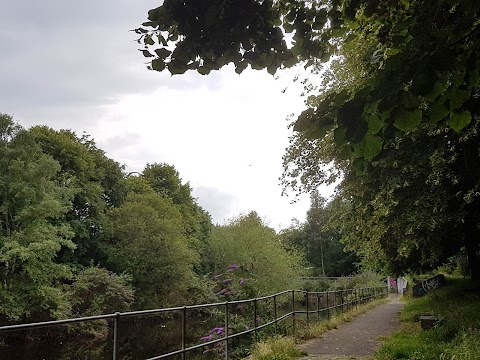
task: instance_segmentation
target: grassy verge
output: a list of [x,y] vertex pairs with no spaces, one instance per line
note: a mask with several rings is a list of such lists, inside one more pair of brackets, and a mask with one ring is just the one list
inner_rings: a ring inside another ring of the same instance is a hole
[[[375,354],[374,359],[379,360],[407,359],[414,360],[472,360],[480,359],[480,284],[474,284],[468,280],[454,279],[448,279],[448,286],[437,290],[423,297],[410,299],[400,315],[401,325],[401,330],[386,339],[380,350]],[[419,318],[421,314],[432,314],[439,315],[442,319],[440,323],[430,330],[422,330],[420,325]]]
[[332,317],[331,319],[318,322],[309,326],[299,327],[296,332],[295,337],[291,336],[276,336],[269,338],[264,341],[260,342],[253,346],[251,360],[288,360],[298,358],[305,354],[297,347],[297,343],[307,340],[320,337],[326,332],[335,328],[342,323],[350,321],[356,316],[386,301],[387,300],[378,300],[358,307],[358,308]]

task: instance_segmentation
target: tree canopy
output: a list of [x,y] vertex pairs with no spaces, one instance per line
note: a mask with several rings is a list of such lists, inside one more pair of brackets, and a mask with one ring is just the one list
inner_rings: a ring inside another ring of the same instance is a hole
[[464,246],[468,255],[473,278],[480,278],[480,268],[477,256],[480,240],[478,225],[479,194],[478,135],[480,80],[480,3],[472,0],[413,0],[391,1],[344,0],[300,1],[220,0],[179,2],[171,0],[148,12],[148,21],[136,30],[143,53],[150,61],[149,69],[180,74],[193,69],[205,75],[232,62],[239,74],[249,65],[254,69],[265,69],[273,75],[280,69],[301,64],[325,79],[317,88],[305,80],[305,88],[312,96],[307,102],[308,108],[299,115],[292,126],[296,133],[284,159],[284,183],[301,191],[310,191],[320,184],[343,178],[341,196],[353,203],[352,210],[350,240],[361,234],[351,245],[372,263],[391,271],[417,271],[433,267]]

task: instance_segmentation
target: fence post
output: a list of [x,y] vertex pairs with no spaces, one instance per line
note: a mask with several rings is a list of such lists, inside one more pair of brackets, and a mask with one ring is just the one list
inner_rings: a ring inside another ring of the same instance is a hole
[[321,320],[320,319],[320,303],[319,294],[317,291],[316,295],[317,305],[317,321]]
[[292,325],[293,333],[295,336],[295,290],[292,290]]
[[256,343],[258,339],[257,338],[257,300],[255,297],[254,302],[254,335],[255,341]]
[[340,294],[339,292],[340,298],[340,304],[342,315],[344,312],[344,301],[343,290],[340,290]]
[[277,325],[277,310],[276,295],[273,296],[274,308],[274,318],[275,324],[274,322],[275,328],[275,333],[276,335],[278,330]]
[[306,318],[307,326],[309,325],[309,293],[307,290],[306,295],[306,308],[307,314]]
[[185,360],[186,356],[185,347],[186,349],[186,316],[187,308],[185,305],[182,309],[182,351],[183,349],[182,355],[182,359]]
[[228,317],[228,301],[226,301],[225,304],[225,319],[224,323],[225,331],[224,330],[225,338],[225,359],[228,360],[229,358],[228,339],[228,328],[229,324]]
[[117,358],[118,346],[118,328],[119,324],[120,314],[119,312],[115,312],[114,322],[113,337],[113,360],[116,360]]
[[330,314],[329,297],[329,293],[330,292],[326,291],[326,301],[327,317],[328,321],[330,318]]

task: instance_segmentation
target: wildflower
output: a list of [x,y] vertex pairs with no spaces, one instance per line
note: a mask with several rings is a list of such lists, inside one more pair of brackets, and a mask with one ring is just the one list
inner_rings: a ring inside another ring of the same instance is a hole
[[219,275],[215,275],[214,278],[215,280],[219,280],[223,275],[224,274],[217,274]]
[[238,270],[238,266],[237,264],[234,264],[230,265],[227,269],[228,272],[232,272],[236,270],[237,268]]
[[210,332],[210,334],[223,335],[224,335],[225,331],[225,328],[223,327],[217,327],[213,329]]
[[201,341],[211,341],[213,338],[211,334],[207,336],[205,336],[200,338]]
[[250,327],[247,325],[245,325],[245,329],[246,331],[250,330]]
[[227,288],[225,288],[223,289],[217,293],[218,296],[225,295],[225,296],[230,294],[231,293],[231,289]]
[[227,284],[232,282],[233,280],[229,278],[226,279],[225,280],[224,278],[223,283],[227,283]]
[[244,278],[240,279],[239,283],[241,284],[239,285],[244,285],[246,281],[246,279],[242,279]]

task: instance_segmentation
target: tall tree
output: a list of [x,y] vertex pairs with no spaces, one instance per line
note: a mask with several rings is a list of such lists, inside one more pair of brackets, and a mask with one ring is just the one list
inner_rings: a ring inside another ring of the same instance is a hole
[[77,247],[75,254],[67,252],[60,255],[63,262],[77,263],[86,266],[105,262],[105,256],[102,249],[105,229],[109,227],[107,213],[113,208],[120,205],[124,196],[124,179],[123,168],[115,161],[107,157],[104,152],[96,146],[95,142],[87,136],[79,137],[73,132],[69,130],[56,130],[43,126],[35,126],[28,130],[37,143],[45,153],[50,155],[62,166],[56,176],[57,180],[77,190],[73,202],[73,208],[67,213],[67,219],[75,233],[73,240]]
[[0,113],[0,287],[0,315],[10,320],[44,320],[66,316],[69,312],[69,300],[62,288],[63,280],[71,278],[70,269],[65,265],[56,263],[56,258],[61,249],[73,250],[75,246],[71,239],[73,234],[64,216],[71,208],[71,201],[75,193],[70,187],[55,180],[61,166],[51,156],[44,154],[29,133],[13,123],[12,117]]
[[132,275],[132,283],[136,290],[136,308],[147,308],[178,304],[188,298],[188,290],[194,281],[193,265],[198,260],[195,254],[188,246],[187,240],[183,233],[183,223],[181,214],[171,199],[163,197],[151,191],[150,193],[129,195],[123,205],[115,209],[112,214],[114,225],[114,237],[109,252],[109,263],[117,273],[126,272]]

